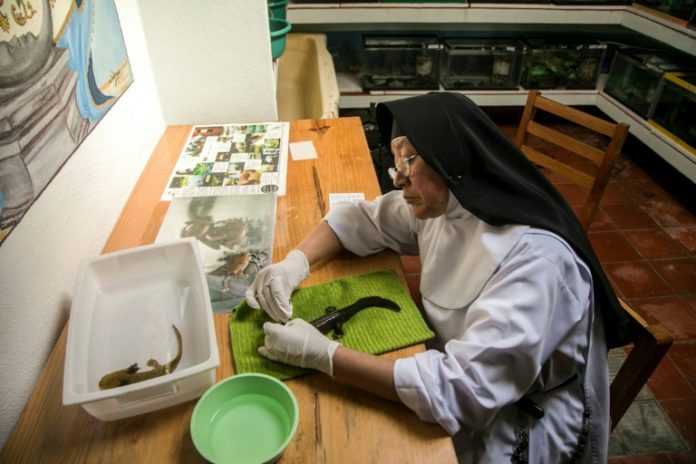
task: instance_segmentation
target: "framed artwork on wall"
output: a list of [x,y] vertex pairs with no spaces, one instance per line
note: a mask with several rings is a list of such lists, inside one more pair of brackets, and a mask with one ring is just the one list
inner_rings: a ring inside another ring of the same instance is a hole
[[133,79],[114,0],[0,0],[0,245],[79,145],[131,84]]

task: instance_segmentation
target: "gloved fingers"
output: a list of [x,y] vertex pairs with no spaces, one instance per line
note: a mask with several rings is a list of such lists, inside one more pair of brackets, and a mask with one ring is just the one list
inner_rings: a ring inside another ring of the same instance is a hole
[[260,304],[256,297],[256,292],[253,286],[251,286],[246,290],[245,295],[245,299],[248,306],[259,311],[261,308]]
[[287,287],[281,277],[275,276],[266,284],[259,297],[263,306],[268,314],[275,320],[287,322],[292,314],[292,307],[289,300],[291,291]]
[[257,350],[258,353],[262,356],[270,360],[274,361],[278,361],[278,359],[271,354],[265,347],[266,346],[260,346]]

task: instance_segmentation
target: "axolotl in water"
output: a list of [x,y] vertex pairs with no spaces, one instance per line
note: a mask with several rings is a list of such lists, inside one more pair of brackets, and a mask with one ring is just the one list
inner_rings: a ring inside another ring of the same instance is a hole
[[154,368],[148,371],[138,372],[140,368],[136,362],[127,368],[118,370],[105,375],[99,380],[99,388],[103,390],[124,386],[158,377],[173,372],[180,361],[182,353],[182,339],[179,330],[172,324],[178,343],[178,353],[171,361],[165,364],[160,364],[156,359],[151,359],[147,361],[147,365]]

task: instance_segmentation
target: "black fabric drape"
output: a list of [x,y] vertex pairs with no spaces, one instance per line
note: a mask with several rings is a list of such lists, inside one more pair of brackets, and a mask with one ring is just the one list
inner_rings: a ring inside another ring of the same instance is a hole
[[621,306],[598,260],[586,235],[574,213],[556,189],[476,104],[462,94],[447,92],[436,92],[380,104],[377,108],[377,120],[385,145],[389,146],[394,122],[408,138],[424,161],[444,178],[449,188],[464,208],[491,225],[524,224],[550,231],[564,238],[585,262],[592,271],[596,306],[603,317],[607,341],[609,348],[626,345],[628,338],[628,316]]

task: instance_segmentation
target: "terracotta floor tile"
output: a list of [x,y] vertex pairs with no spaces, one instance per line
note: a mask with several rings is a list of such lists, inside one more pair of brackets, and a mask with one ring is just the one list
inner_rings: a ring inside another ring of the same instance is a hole
[[692,310],[692,311],[696,312],[696,296],[692,297],[682,297],[682,299],[688,307],[689,306]]
[[653,323],[659,322],[672,334],[675,340],[684,340],[696,338],[696,315],[681,299],[674,297],[666,297],[668,298],[641,300],[636,300],[632,301],[632,307],[638,311],[648,322]]
[[676,369],[669,356],[665,356],[660,363],[647,382],[647,384],[655,398],[659,400],[690,398],[696,397],[696,390],[692,388],[686,381],[680,372]]
[[659,401],[662,407],[668,416],[690,450],[696,449],[696,398],[692,399],[674,400],[669,400]]
[[620,187],[618,182],[610,182],[607,186],[604,192],[600,201],[600,205],[632,205],[635,203]]
[[607,263],[602,265],[614,284],[624,298],[633,298],[654,297],[670,295],[672,291],[653,269],[649,266],[647,262],[634,262],[630,263]]
[[612,171],[611,178],[615,180],[624,181],[644,181],[649,178],[647,174],[626,156],[622,154],[616,160]]
[[696,226],[696,218],[685,208],[680,205],[672,203],[666,203],[655,201],[651,201],[641,207],[653,220],[663,227],[671,227]]
[[667,355],[677,369],[681,372],[685,379],[693,389],[696,389],[696,344],[693,339],[692,341],[675,342],[670,348]]
[[668,453],[667,455],[669,458],[671,464],[692,464],[696,463],[696,451],[689,451],[691,452],[677,453]]
[[642,259],[636,250],[626,238],[620,232],[612,231],[601,232],[590,232],[588,236],[597,256],[601,263],[623,261],[633,261]]
[[650,178],[646,178],[641,180],[636,180],[629,182],[621,182],[619,186],[625,193],[639,205],[642,206],[654,200],[658,202],[670,201],[674,201],[670,194],[667,192]]
[[681,245],[685,248],[691,253],[696,253],[696,227],[676,227],[674,228],[665,228],[666,233],[668,233],[671,237],[680,242]]
[[653,267],[671,287],[677,294],[696,294],[696,259],[688,258],[684,259],[663,260],[651,261]]
[[[614,224],[606,213],[602,210],[600,206],[596,211],[592,222],[590,226],[590,231],[601,231],[612,230],[616,229]],[[576,212],[578,215],[579,208]]]
[[638,250],[641,255],[647,259],[668,258],[682,257],[687,256],[687,251],[678,242],[665,232],[658,229],[652,230],[628,231],[623,233],[631,244]]
[[603,211],[608,215],[617,228],[624,229],[638,229],[657,228],[658,226],[654,220],[639,207],[634,204],[628,205],[608,205],[602,206]]
[[587,195],[584,191],[574,184],[563,184],[553,183],[567,202],[571,205],[581,205],[585,203],[587,199]]

